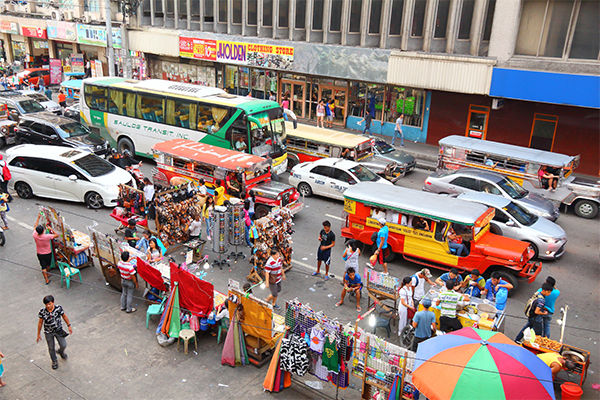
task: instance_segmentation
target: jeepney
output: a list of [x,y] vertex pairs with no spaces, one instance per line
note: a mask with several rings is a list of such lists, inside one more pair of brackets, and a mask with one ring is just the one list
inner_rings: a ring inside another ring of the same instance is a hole
[[[211,194],[216,184],[216,180],[221,180],[224,187],[228,173],[233,172],[240,185],[241,192],[248,194],[251,189],[256,195],[255,213],[260,217],[267,215],[273,207],[288,207],[293,215],[303,209],[304,203],[299,201],[300,195],[296,189],[288,184],[271,181],[271,160],[254,155],[231,150],[183,139],[174,139],[156,144],[152,148],[154,159],[157,166],[153,170],[153,179],[155,184],[159,183],[168,186],[176,186],[203,179]],[[227,198],[231,197],[226,193]]]
[[[342,236],[349,239],[354,239],[368,245],[376,246],[371,239],[372,235],[380,229],[378,219],[385,218],[389,229],[388,246],[383,255],[386,261],[392,261],[395,254],[400,254],[407,260],[427,267],[445,270],[456,268],[465,273],[476,268],[483,274],[488,275],[493,271],[498,271],[504,279],[510,282],[516,290],[518,277],[526,278],[531,284],[541,271],[542,264],[531,261],[535,252],[528,243],[494,234],[490,230],[490,222],[495,214],[495,210],[484,205],[453,198],[396,186],[386,186],[365,182],[352,186],[344,192],[344,211],[342,221]],[[468,248],[468,254],[464,256],[457,256],[449,246],[448,235],[451,228],[462,237],[462,243]]]
[[[439,147],[438,170],[449,170],[463,168],[476,168],[488,170],[505,175],[528,190],[561,204],[574,207],[574,211],[577,216],[590,219],[597,215],[600,202],[600,181],[573,176],[573,171],[579,166],[580,156],[572,156],[541,150],[460,136],[453,135],[439,140]],[[553,192],[543,188],[538,173],[542,167],[548,167],[559,177],[557,189]]]
[[85,77],[85,73],[65,73],[65,75],[68,79],[64,81],[60,84],[60,87],[63,91],[67,98],[78,100],[80,99],[80,94],[83,81],[84,77]]

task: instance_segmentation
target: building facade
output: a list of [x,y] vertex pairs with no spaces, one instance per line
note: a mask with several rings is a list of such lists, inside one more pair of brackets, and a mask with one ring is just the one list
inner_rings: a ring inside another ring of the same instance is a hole
[[374,117],[373,132],[392,135],[397,117],[404,115],[403,133],[406,139],[434,144],[445,135],[458,134],[582,156],[578,172],[599,175],[600,121],[600,30],[600,1],[594,0],[144,0],[135,16],[130,19],[128,34],[130,54],[139,56],[133,67],[137,76],[167,79],[220,87],[232,93],[262,98],[289,99],[290,106],[299,118],[309,121],[316,119],[316,105],[319,99],[333,100],[335,105],[334,123],[339,127],[361,130],[358,123],[368,111]]

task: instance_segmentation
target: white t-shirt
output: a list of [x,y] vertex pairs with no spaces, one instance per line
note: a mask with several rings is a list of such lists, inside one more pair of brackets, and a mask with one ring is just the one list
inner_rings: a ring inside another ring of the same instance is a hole
[[148,202],[152,201],[155,193],[155,189],[153,185],[148,185],[144,186],[144,197],[146,201],[147,202]]
[[[426,282],[424,278],[418,277],[414,274],[411,278],[412,280],[412,284],[415,289],[414,290],[414,299],[418,301],[418,300],[422,299],[425,294],[425,282]],[[418,278],[418,283],[417,281]]]
[[205,185],[200,185],[198,188],[198,193],[202,195],[206,195],[207,193],[207,189]]
[[[413,301],[412,294],[412,290],[408,286],[404,286],[399,292],[400,300],[404,300],[409,306],[414,306]],[[399,305],[403,307],[405,307],[400,303]]]
[[403,122],[403,117],[398,117],[396,121],[396,125],[395,130],[397,131],[401,130]]
[[190,236],[192,236],[196,237],[200,235],[202,230],[201,221],[199,221],[193,220],[189,226]]

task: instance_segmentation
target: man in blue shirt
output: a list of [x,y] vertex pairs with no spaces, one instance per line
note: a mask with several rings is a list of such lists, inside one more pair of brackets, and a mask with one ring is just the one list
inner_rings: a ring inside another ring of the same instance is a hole
[[490,301],[495,301],[495,297],[501,287],[503,287],[510,291],[513,287],[513,285],[509,283],[502,279],[498,271],[494,271],[491,275],[491,278],[487,280],[484,289],[481,293],[481,298],[484,298]]
[[443,289],[445,286],[447,281],[449,280],[453,280],[455,284],[454,286],[454,290],[458,290],[460,287],[463,280],[458,271],[456,268],[452,268],[449,272],[443,274],[437,279],[436,280],[436,284],[440,285]]
[[362,281],[360,275],[355,272],[354,268],[350,267],[347,272],[344,278],[344,287],[341,294],[341,300],[334,306],[338,307],[343,304],[344,300],[346,294],[351,292],[355,293],[356,298],[357,302],[357,311],[361,313],[360,301],[362,285]]
[[[552,318],[555,311],[555,303],[560,294],[559,290],[555,288],[556,280],[550,276],[546,278],[546,283],[551,285],[553,289],[550,294],[546,296],[545,309],[548,313],[542,316],[543,331],[542,336],[549,338],[550,336],[550,327]],[[542,288],[537,291],[541,292]]]
[[415,334],[412,346],[412,351],[417,351],[417,345],[431,337],[433,331],[437,330],[435,314],[429,310],[432,303],[430,299],[426,298],[422,302],[424,310],[417,312],[413,318],[412,325],[415,329]]
[[[377,234],[376,242],[377,246],[377,249],[374,254],[377,256],[377,262],[382,265],[384,270],[383,274],[386,275],[388,274],[387,262],[385,261],[384,250],[387,249],[388,245],[389,228],[386,224],[385,218],[379,218],[378,222],[381,226]],[[367,267],[373,268],[374,264],[367,262]]]
[[528,328],[533,328],[536,335],[542,335],[542,317],[548,313],[545,309],[546,296],[550,295],[553,288],[550,284],[544,283],[541,288],[541,292],[536,292],[537,295],[538,293],[538,297],[535,301],[528,316],[528,320],[527,324],[523,327],[515,339],[515,342],[520,343],[524,336],[524,331]]

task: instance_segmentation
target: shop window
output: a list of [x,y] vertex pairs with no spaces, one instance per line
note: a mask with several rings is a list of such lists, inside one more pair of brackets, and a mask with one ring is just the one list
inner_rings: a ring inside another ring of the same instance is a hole
[[423,35],[424,22],[426,5],[427,0],[415,0],[411,28],[411,37],[422,37]]
[[362,12],[362,6],[363,0],[351,0],[350,18],[349,31],[351,33],[359,33],[360,31]]
[[263,0],[263,17],[262,26],[267,27],[272,27],[273,23],[273,0]]
[[398,87],[388,87],[386,94],[386,108],[384,117],[384,121],[395,123],[396,119],[402,114],[404,114],[403,125],[415,126],[420,127],[422,122],[422,115],[425,97],[425,92],[417,89],[410,89]]
[[434,34],[434,38],[442,39],[446,37],[447,24],[449,12],[450,0],[438,0],[438,6],[436,16]]
[[173,126],[176,126],[195,130],[197,125],[197,104],[188,101],[177,99],[167,99],[166,104],[166,123]]
[[402,18],[403,16],[404,0],[392,0],[392,9],[391,14],[390,29],[389,34],[393,36],[397,36],[401,35]]
[[354,82],[350,82],[349,108],[349,115],[360,117],[362,118],[364,115],[365,106],[366,90],[366,84],[362,83]]
[[369,22],[369,34],[379,34],[380,32],[381,19],[382,7],[382,0],[371,0],[371,6]]
[[318,31],[323,29],[323,20],[324,4],[324,0],[313,0],[313,4],[312,25],[312,30]]
[[210,23],[214,22],[214,5],[213,1],[205,1],[204,4],[204,21],[208,23]]
[[289,0],[279,0],[279,8],[278,12],[279,18],[279,22],[278,27],[281,28],[288,28],[289,26]]
[[529,147],[548,151],[552,151],[555,134],[558,120],[557,116],[539,114],[535,114],[534,119]]
[[577,59],[598,59],[600,50],[600,2],[596,1],[582,1],[581,4],[575,29],[570,53],[569,57]]
[[257,24],[257,0],[248,0],[247,7],[247,25],[252,26],[256,26]]
[[296,0],[295,26],[296,29],[305,29],[306,11],[306,0]]
[[218,3],[218,22],[221,23],[227,23],[227,18],[228,8],[227,10],[228,1],[226,0],[219,0]]
[[330,32],[341,32],[341,24],[342,6],[343,0],[331,0],[330,21],[330,26],[329,28]]
[[241,24],[242,22],[242,0],[233,0],[232,3],[232,23],[235,24]]
[[489,0],[486,12],[486,14],[483,33],[483,41],[490,41],[493,19],[495,10],[496,0]]
[[95,110],[106,111],[107,107],[108,89],[105,87],[95,85],[86,84],[84,87],[84,95],[87,106],[91,109]]
[[459,28],[458,35],[458,39],[464,39],[466,40],[470,38],[470,34],[472,21],[474,10],[475,0],[463,0],[462,11],[461,9]]
[[91,12],[99,12],[100,10],[100,4],[99,0],[84,0],[84,11]]
[[146,95],[147,94],[139,94],[137,97],[137,117],[144,120],[162,123],[164,122],[164,99],[159,97]]

